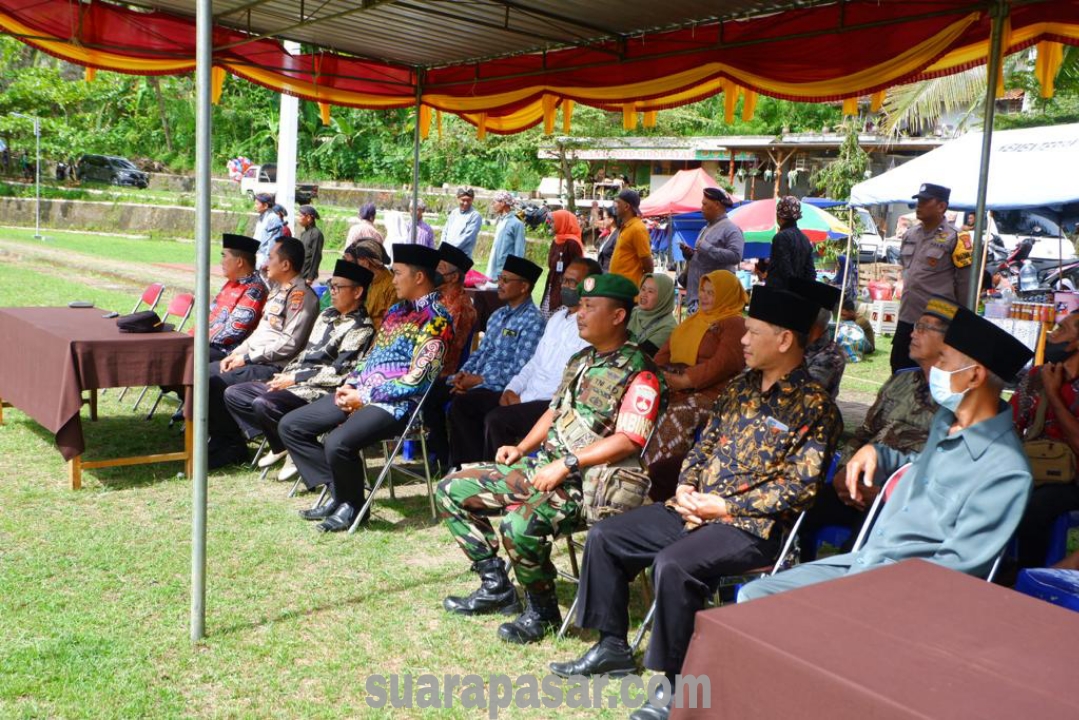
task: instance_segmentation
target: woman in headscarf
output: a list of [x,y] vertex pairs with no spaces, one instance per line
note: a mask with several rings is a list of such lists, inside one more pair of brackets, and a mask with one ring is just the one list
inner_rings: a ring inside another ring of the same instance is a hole
[[816,281],[816,273],[813,261],[813,248],[808,238],[797,226],[797,220],[801,218],[801,201],[793,196],[784,196],[776,204],[777,225],[780,229],[774,237],[771,244],[771,254],[766,285],[776,289],[787,289],[790,278],[799,277],[809,281]]
[[659,349],[664,346],[677,324],[673,314],[676,295],[674,280],[664,273],[650,273],[643,276],[637,304],[633,310],[627,328],[633,341],[650,357],[655,356]]
[[711,407],[728,381],[744,369],[745,363],[741,340],[746,331],[742,313],[748,298],[736,275],[726,270],[715,270],[700,279],[698,310],[675,328],[668,341],[656,355],[655,362],[662,370],[669,392],[667,410],[661,417],[644,455],[644,460],[652,480],[650,495],[655,502],[662,502],[674,495],[682,462],[694,443],[696,434],[708,419]]
[[548,270],[541,308],[545,317],[549,317],[562,306],[561,291],[561,281],[564,270],[576,259],[584,255],[581,226],[575,214],[565,209],[559,209],[550,214],[549,218],[554,234],[554,241],[551,245],[548,255]]

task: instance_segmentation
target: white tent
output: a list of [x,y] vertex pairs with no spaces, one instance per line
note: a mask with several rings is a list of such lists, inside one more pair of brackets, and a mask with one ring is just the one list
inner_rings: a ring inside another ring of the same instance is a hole
[[[993,133],[986,208],[999,210],[1061,205],[1079,200],[1079,183],[1073,182],[1072,175],[1079,167],[1079,123],[998,132]],[[881,175],[855,185],[851,193],[852,204],[861,206],[912,201],[911,197],[924,182],[935,183],[951,188],[951,207],[970,210],[976,207],[982,136],[980,132],[963,136]]]

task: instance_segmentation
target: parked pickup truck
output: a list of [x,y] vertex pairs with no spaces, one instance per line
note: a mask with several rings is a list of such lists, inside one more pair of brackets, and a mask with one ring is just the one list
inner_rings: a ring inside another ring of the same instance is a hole
[[[241,191],[253,199],[257,194],[266,193],[276,196],[277,192],[276,183],[276,165],[272,164],[252,165],[245,173],[241,181]],[[318,196],[318,185],[297,183],[295,191],[295,201],[300,204],[308,204]]]

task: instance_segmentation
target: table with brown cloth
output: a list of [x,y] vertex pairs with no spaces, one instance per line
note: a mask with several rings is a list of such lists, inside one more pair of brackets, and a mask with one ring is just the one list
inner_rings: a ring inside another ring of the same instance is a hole
[[477,313],[477,317],[474,331],[478,338],[478,333],[485,331],[490,316],[498,309],[507,303],[498,297],[498,291],[475,288],[466,288],[466,293],[472,301]]
[[[56,436],[56,443],[64,459],[69,461],[73,490],[81,487],[81,469],[180,460],[186,461],[190,475],[191,428],[188,422],[184,452],[85,462],[80,458],[85,449],[80,413],[83,392],[113,387],[160,386],[190,386],[193,381],[193,338],[177,332],[138,334],[120,333],[115,319],[101,317],[106,312],[99,308],[30,307],[26,308],[0,308],[0,397],[3,403],[20,409]],[[0,403],[0,423],[4,419]]]
[[674,709],[671,718],[844,720],[1035,718],[1045,720],[1079,718],[1079,698],[1071,693],[1075,670],[1073,662],[1079,642],[1079,614],[922,560],[912,560],[740,604],[697,613],[695,632],[681,673],[709,676],[712,709]]

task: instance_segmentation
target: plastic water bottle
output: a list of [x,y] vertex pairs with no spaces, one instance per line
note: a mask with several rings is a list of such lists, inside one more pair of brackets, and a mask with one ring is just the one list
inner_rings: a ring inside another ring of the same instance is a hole
[[1020,290],[1026,292],[1038,289],[1038,280],[1037,271],[1029,259],[1024,260],[1020,272]]

